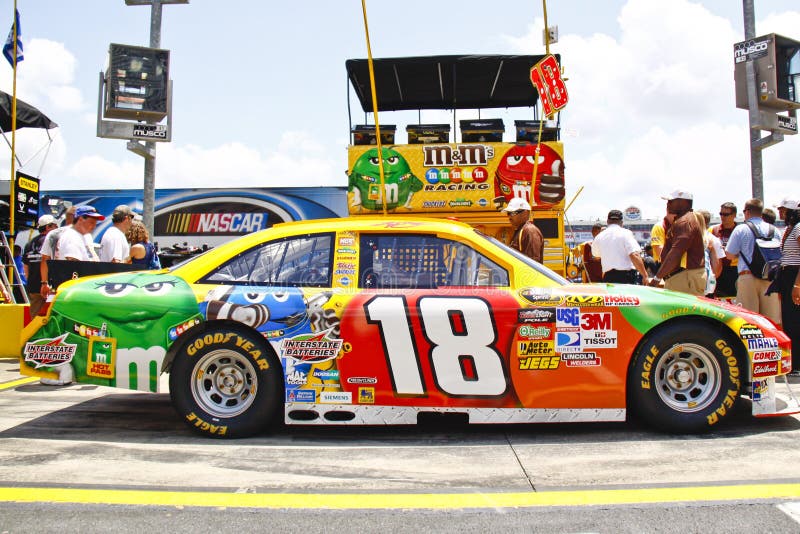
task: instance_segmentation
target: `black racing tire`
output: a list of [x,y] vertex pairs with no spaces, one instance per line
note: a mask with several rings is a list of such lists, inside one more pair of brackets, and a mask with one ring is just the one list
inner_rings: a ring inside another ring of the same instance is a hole
[[283,375],[280,363],[265,340],[256,332],[224,325],[220,325],[201,330],[190,337],[176,353],[170,373],[169,386],[172,403],[179,416],[195,431],[206,436],[218,438],[241,438],[260,433],[271,424],[282,408],[283,394]]
[[664,431],[676,433],[700,433],[715,427],[733,412],[742,390],[742,381],[747,379],[743,362],[748,362],[741,343],[721,326],[715,326],[698,321],[668,324],[647,335],[640,346],[628,377],[628,408],[645,423]]

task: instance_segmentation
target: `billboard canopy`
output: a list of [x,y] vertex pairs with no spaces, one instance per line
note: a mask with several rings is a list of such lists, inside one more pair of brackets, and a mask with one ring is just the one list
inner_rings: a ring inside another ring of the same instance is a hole
[[[16,128],[37,128],[50,129],[58,127],[56,123],[50,119],[36,108],[17,98],[17,117]],[[4,92],[0,91],[0,127],[4,133],[12,130],[12,96]]]
[[[431,56],[373,59],[378,100],[378,111],[433,109],[468,109],[522,107],[533,107],[537,104],[538,94],[530,81],[530,69],[545,56],[539,55],[446,55]],[[373,112],[368,59],[351,59],[346,61],[348,78],[365,112]]]

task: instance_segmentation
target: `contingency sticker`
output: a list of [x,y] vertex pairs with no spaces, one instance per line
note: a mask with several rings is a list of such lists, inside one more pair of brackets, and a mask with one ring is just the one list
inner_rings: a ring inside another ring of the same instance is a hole
[[93,336],[89,338],[87,375],[102,378],[114,378],[115,374],[116,342],[115,338]]
[[36,368],[44,366],[52,366],[70,362],[73,358],[76,352],[77,344],[68,343],[64,342],[68,334],[65,333],[60,336],[53,338],[43,338],[33,342],[26,343],[24,350],[25,361],[34,363]]

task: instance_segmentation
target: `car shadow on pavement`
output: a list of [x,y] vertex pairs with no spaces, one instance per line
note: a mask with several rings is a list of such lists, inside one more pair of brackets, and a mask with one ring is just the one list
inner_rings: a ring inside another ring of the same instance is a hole
[[[687,435],[673,435],[660,432],[639,421],[615,423],[566,423],[530,424],[468,425],[463,417],[431,416],[414,426],[288,426],[278,423],[261,435],[233,441],[242,445],[286,445],[365,444],[390,447],[409,442],[443,446],[467,442],[471,445],[492,444],[512,441],[516,444],[541,444],[571,442],[611,443],[638,440],[686,439]],[[34,418],[0,432],[0,438],[11,438],[139,443],[221,443],[195,433],[182,422],[172,407],[168,394],[122,393],[116,392],[75,403]],[[774,432],[792,432],[800,430],[800,421],[794,417],[752,418],[750,400],[742,399],[732,414],[711,432],[689,436],[695,439],[718,439]],[[80,393],[80,388],[95,389],[95,386],[73,386],[58,389],[64,397],[70,392]],[[54,392],[58,390],[31,384],[17,389],[30,393],[45,389]]]

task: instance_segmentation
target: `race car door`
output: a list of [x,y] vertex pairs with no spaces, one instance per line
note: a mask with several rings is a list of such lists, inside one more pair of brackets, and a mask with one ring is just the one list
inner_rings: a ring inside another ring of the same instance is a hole
[[358,263],[358,289],[342,314],[341,335],[349,350],[337,361],[342,388],[353,393],[354,404],[362,401],[375,405],[404,407],[510,407],[518,404],[510,379],[509,357],[519,306],[509,287],[509,270],[470,245],[453,237],[389,231],[357,235]]

